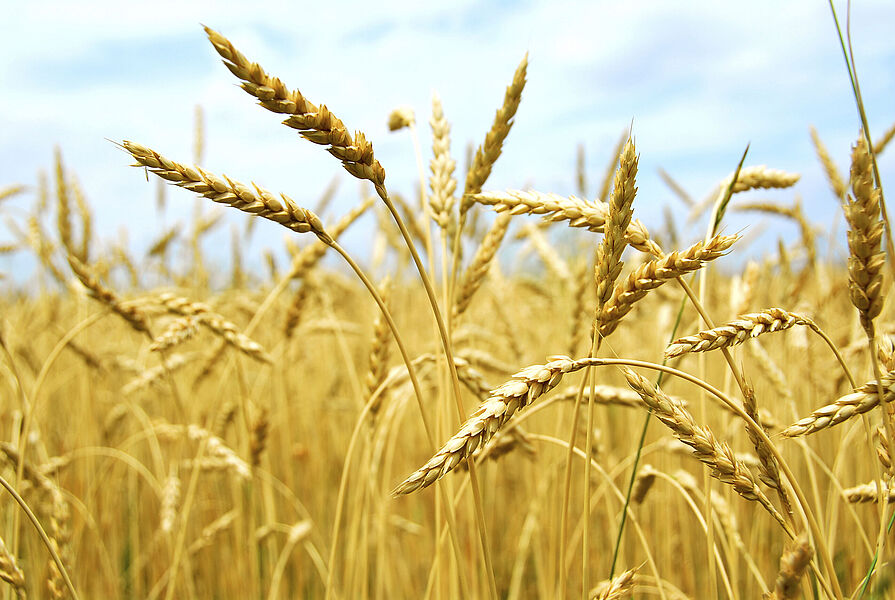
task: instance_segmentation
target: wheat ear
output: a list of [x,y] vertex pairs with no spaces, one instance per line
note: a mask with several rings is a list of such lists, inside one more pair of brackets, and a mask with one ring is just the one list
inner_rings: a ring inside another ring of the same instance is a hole
[[384,186],[385,172],[379,161],[374,158],[372,145],[361,132],[351,135],[345,125],[323,105],[317,106],[310,102],[297,90],[290,90],[278,78],[269,76],[259,64],[250,61],[223,36],[210,28],[205,27],[206,34],[225,65],[241,82],[242,89],[257,99],[260,105],[275,113],[291,115],[282,123],[299,131],[303,137],[316,144],[328,146],[327,151],[341,161],[345,169],[355,177],[371,181],[376,186]]
[[895,138],[895,122],[889,128],[876,142],[873,147],[873,151],[874,155],[879,156],[886,148],[893,138]]
[[890,504],[895,500],[895,489],[884,482],[874,482],[859,485],[843,490],[843,493],[849,502],[854,503],[877,503],[879,500],[879,494],[880,484],[882,488],[886,492],[884,496]]
[[596,197],[597,200],[604,203],[608,201],[610,196],[611,188],[619,159],[628,138],[628,132],[622,132],[612,151],[610,160],[606,167],[599,191]]
[[660,421],[666,425],[680,441],[693,448],[694,456],[709,467],[713,477],[731,486],[743,498],[757,502],[763,507],[780,523],[784,530],[789,531],[788,524],[762,491],[751,472],[745,464],[735,458],[733,451],[725,444],[718,442],[710,430],[696,424],[689,412],[653,385],[647,380],[628,368],[623,368],[628,383],[641,397],[644,403]]
[[526,75],[528,63],[528,54],[526,53],[516,70],[511,83],[506,89],[503,104],[497,111],[491,128],[487,134],[483,143],[477,149],[467,172],[463,197],[460,204],[461,221],[473,204],[467,195],[480,192],[491,173],[492,168],[502,151],[502,146],[513,124],[513,120],[521,100],[521,96],[526,82]]
[[738,238],[737,236],[716,236],[706,243],[701,241],[684,250],[673,252],[662,258],[644,263],[637,267],[621,282],[616,287],[611,298],[604,306],[599,317],[601,335],[605,337],[615,330],[623,317],[632,309],[634,304],[645,296],[649,291],[658,287],[668,281],[701,268],[704,263],[714,260],[724,255]]
[[624,572],[610,581],[600,584],[591,592],[590,596],[596,600],[618,600],[630,596],[633,592],[637,567]]
[[873,320],[880,312],[883,304],[882,285],[882,268],[886,260],[881,246],[884,225],[880,217],[880,191],[874,188],[871,159],[862,135],[853,150],[850,181],[853,195],[848,195],[844,209],[849,224],[848,241],[850,253],[848,262],[849,280],[849,292],[853,304],[858,310],[861,324],[869,338],[874,336]]
[[803,325],[818,333],[819,328],[810,318],[778,308],[770,308],[759,312],[742,315],[736,319],[720,326],[674,340],[665,350],[666,357],[671,358],[692,352],[701,352],[734,346],[763,334],[786,330],[798,325]]
[[158,176],[178,186],[203,196],[215,202],[231,206],[245,212],[263,217],[278,223],[298,233],[313,232],[324,243],[329,244],[333,241],[317,215],[307,209],[298,206],[287,196],[281,193],[279,200],[270,192],[256,185],[250,187],[225,177],[221,178],[198,168],[189,167],[168,159],[154,151],[141,145],[125,140],[121,146],[135,158],[139,166],[145,167]]
[[457,182],[453,175],[455,163],[450,154],[450,125],[444,115],[441,102],[437,95],[432,99],[432,116],[430,121],[433,137],[432,147],[433,151],[433,157],[430,163],[431,175],[429,183],[432,193],[428,198],[433,217],[442,229],[447,229],[453,205]]
[[[367,393],[365,403],[370,399],[375,391],[385,380],[388,370],[389,344],[391,332],[381,313],[377,313],[373,328],[374,332],[369,358],[369,368],[364,380]],[[384,302],[388,307],[391,286],[390,279],[386,278],[380,285],[380,294]]]
[[4,581],[12,586],[19,598],[25,598],[25,578],[24,573],[18,565],[17,561],[14,555],[9,551],[2,538],[0,538],[0,580]]
[[[589,202],[573,196],[566,197],[551,193],[544,193],[533,191],[509,190],[501,192],[486,192],[463,196],[471,201],[490,206],[499,212],[508,212],[515,215],[524,214],[543,215],[546,220],[556,222],[565,221],[569,226],[585,228],[593,232],[602,233],[609,213],[608,203],[599,202]],[[662,257],[661,248],[652,240],[646,227],[639,220],[632,220],[625,233],[626,242],[640,251]]]
[[272,363],[273,359],[262,346],[239,331],[236,325],[214,312],[206,304],[192,301],[186,298],[176,296],[170,293],[162,293],[152,300],[172,313],[185,317],[191,317],[221,337],[227,342],[245,354],[255,359],[263,362]]
[[806,535],[802,535],[792,542],[791,546],[785,551],[781,558],[779,571],[775,583],[775,587],[772,593],[765,595],[765,600],[793,600],[799,596],[800,582],[812,559],[814,552]]
[[0,201],[6,200],[26,191],[28,188],[27,186],[20,184],[13,184],[0,189]]
[[124,302],[115,292],[101,283],[93,271],[70,252],[67,257],[72,270],[87,290],[89,295],[104,304],[117,314],[127,321],[134,330],[148,335],[148,321],[143,311],[132,305]]
[[604,228],[604,237],[598,248],[595,263],[595,274],[597,306],[596,311],[597,321],[604,305],[610,300],[614,286],[624,264],[620,259],[626,246],[624,235],[631,222],[633,211],[632,205],[637,191],[635,181],[638,168],[638,159],[632,139],[628,138],[623,150],[619,155],[619,163],[615,173],[614,184],[609,203],[609,209]]
[[844,202],[847,191],[847,186],[841,175],[837,166],[820,138],[816,129],[812,126],[810,130],[812,139],[818,158],[822,165],[828,181],[834,194],[840,202]]
[[453,309],[453,317],[456,318],[465,312],[475,294],[483,282],[498,249],[505,236],[511,219],[510,215],[504,213],[497,216],[492,226],[486,234],[478,248],[469,266],[462,275]]
[[[870,381],[859,387],[852,393],[841,397],[832,403],[816,410],[809,416],[800,420],[783,430],[781,434],[787,437],[794,437],[810,434],[839,424],[857,415],[863,414],[871,410],[880,404],[877,381]],[[880,381],[884,395],[884,403],[888,404],[895,401],[895,371],[890,371],[883,375]]]
[[462,461],[470,457],[477,448],[487,442],[517,410],[521,410],[557,385],[565,374],[576,371],[593,362],[586,359],[575,361],[567,357],[557,357],[544,365],[530,366],[516,373],[510,380],[491,391],[491,395],[429,461],[408,477],[392,491],[394,495],[404,495],[429,486],[455,468]]
[[157,336],[153,341],[149,349],[156,352],[160,351],[167,350],[190,339],[198,333],[198,327],[199,321],[193,316],[187,316],[182,318],[176,319],[169,325],[167,329]]

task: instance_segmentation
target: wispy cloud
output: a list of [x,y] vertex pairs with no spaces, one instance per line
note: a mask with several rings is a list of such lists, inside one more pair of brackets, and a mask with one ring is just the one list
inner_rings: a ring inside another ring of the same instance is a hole
[[[5,51],[0,54],[0,151],[4,155],[0,184],[31,180],[36,170],[49,168],[52,147],[58,143],[100,210],[99,227],[105,233],[138,223],[133,236],[144,243],[152,235],[153,191],[105,138],[133,138],[186,161],[191,156],[192,116],[196,103],[207,109],[208,167],[311,200],[340,169],[335,161],[279,124],[277,117],[252,106],[205,41],[199,22],[223,31],[246,54],[317,102],[324,102],[350,126],[367,132],[388,172],[388,184],[398,191],[411,194],[418,176],[409,138],[385,131],[385,117],[395,105],[413,105],[425,141],[431,94],[437,89],[453,127],[454,150],[461,164],[466,142],[480,142],[518,62],[527,50],[530,54],[529,82],[509,142],[489,185],[497,188],[529,184],[563,193],[572,192],[575,145],[585,143],[593,181],[599,179],[617,136],[632,123],[642,157],[637,209],[648,223],[670,195],[654,173],[662,165],[699,196],[733,168],[747,142],[752,143],[749,161],[804,173],[798,190],[819,223],[829,222],[836,208],[812,152],[807,127],[815,123],[843,167],[857,129],[855,109],[827,4],[805,0],[783,3],[762,1],[741,5],[705,1],[681,3],[580,2],[473,3],[469,1],[440,6],[412,1],[328,6],[281,2],[246,10],[243,4],[204,1],[184,3],[25,3],[0,24]],[[852,18],[857,58],[871,122],[879,132],[894,120],[895,46],[889,30],[895,19],[895,5],[888,1],[855,3]],[[339,199],[343,207],[354,201],[356,185],[346,179]],[[893,160],[886,156],[882,166],[890,174]],[[188,214],[192,202],[172,213]]]

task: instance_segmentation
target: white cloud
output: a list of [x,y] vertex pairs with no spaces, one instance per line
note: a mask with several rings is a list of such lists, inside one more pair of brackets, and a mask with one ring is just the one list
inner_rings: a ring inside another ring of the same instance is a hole
[[[198,22],[220,29],[249,57],[337,113],[350,127],[364,130],[373,141],[394,190],[411,193],[417,169],[407,133],[388,134],[384,119],[392,107],[408,103],[416,109],[424,151],[428,154],[428,115],[432,91],[437,89],[453,127],[453,150],[461,166],[467,141],[480,143],[522,54],[530,52],[529,80],[515,126],[489,185],[499,188],[533,182],[538,188],[572,192],[575,145],[586,143],[593,182],[600,180],[610,148],[632,118],[641,154],[641,211],[658,214],[656,202],[669,198],[654,169],[664,165],[699,196],[730,171],[747,141],[753,144],[749,161],[803,172],[805,193],[826,193],[808,138],[808,124],[815,123],[843,168],[858,122],[829,11],[824,2],[754,2],[733,11],[729,2],[580,2],[483,4],[468,2],[440,6],[417,2],[323,4],[265,3],[248,10],[240,3],[197,2],[181,3],[25,3],[0,24],[6,50],[0,56],[0,150],[5,158],[0,184],[32,180],[37,168],[49,169],[52,146],[58,143],[101,211],[100,225],[107,233],[133,222],[152,223],[151,189],[104,138],[132,137],[181,160],[190,158],[193,105],[206,107],[207,166],[300,197],[314,197],[341,168],[328,155],[278,124],[278,117],[253,106],[207,44]],[[891,99],[895,93],[895,47],[888,29],[895,18],[895,4],[880,1],[855,3],[852,19],[855,48],[870,117],[878,133],[895,120]],[[825,222],[835,207],[806,197],[806,205],[823,207],[816,220]],[[342,207],[354,200],[356,184],[346,180],[342,188]],[[155,232],[137,230],[132,237],[144,241]],[[884,156],[885,175],[891,173],[892,160]]]

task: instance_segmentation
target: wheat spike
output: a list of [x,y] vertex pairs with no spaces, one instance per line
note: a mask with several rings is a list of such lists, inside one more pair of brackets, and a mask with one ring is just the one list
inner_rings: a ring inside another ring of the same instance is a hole
[[[809,416],[800,420],[783,430],[781,434],[787,437],[794,437],[810,434],[839,424],[857,415],[863,414],[871,410],[880,404],[880,400],[876,381],[871,381],[859,387],[853,392],[839,398],[831,404],[822,407],[816,410]],[[882,376],[881,381],[884,397],[884,402],[888,404],[895,400],[895,371],[890,371]]]
[[453,175],[455,163],[450,154],[450,125],[444,115],[441,102],[437,95],[432,99],[432,116],[430,120],[433,136],[433,157],[430,163],[431,176],[429,183],[432,193],[428,198],[433,217],[442,229],[447,229],[453,205],[457,182]]
[[459,283],[459,290],[454,304],[453,313],[454,318],[464,313],[468,307],[474,295],[483,282],[498,249],[506,234],[511,218],[509,214],[499,214],[479,246],[471,263],[464,272]]
[[885,262],[885,256],[881,247],[884,225],[880,218],[880,191],[873,186],[872,162],[862,135],[853,149],[850,181],[853,195],[848,195],[844,207],[846,218],[849,224],[848,239],[850,254],[848,263],[849,279],[849,291],[853,305],[858,309],[862,326],[869,337],[873,338],[873,319],[880,313],[883,301],[882,290],[882,268]]
[[658,287],[668,281],[701,268],[705,262],[714,260],[726,254],[729,249],[739,238],[735,236],[716,236],[707,243],[699,242],[685,250],[673,252],[659,259],[643,263],[635,269],[621,282],[617,285],[609,301],[603,307],[599,316],[599,334],[605,337],[615,330],[623,317],[632,309],[634,304],[645,296],[649,291]]
[[623,266],[621,256],[626,246],[624,235],[630,224],[633,212],[632,206],[637,190],[635,183],[638,166],[638,159],[632,139],[628,138],[623,150],[619,155],[619,163],[615,174],[613,190],[610,197],[607,220],[604,226],[604,237],[598,248],[595,263],[595,276],[597,304],[595,316],[598,322],[602,309],[610,299],[617,279]]
[[316,144],[328,146],[327,151],[341,161],[345,169],[355,177],[371,181],[377,188],[384,185],[385,171],[373,154],[373,148],[362,132],[351,135],[345,125],[323,105],[316,106],[305,98],[297,89],[291,91],[277,78],[269,76],[259,64],[250,61],[232,45],[228,39],[212,29],[205,27],[206,34],[228,69],[240,80],[242,89],[256,98],[261,106],[275,113],[290,115],[283,123],[296,130],[306,139]]
[[665,355],[670,358],[676,357],[691,352],[701,352],[734,346],[761,335],[789,329],[797,325],[804,325],[815,331],[819,330],[816,324],[808,317],[786,311],[780,308],[770,308],[759,312],[742,315],[734,320],[710,330],[705,330],[693,335],[679,338],[671,343],[665,350]]
[[502,151],[502,146],[513,124],[513,120],[521,100],[521,95],[526,83],[526,74],[528,63],[528,54],[526,53],[516,70],[511,84],[506,88],[503,104],[496,114],[491,128],[487,134],[483,143],[477,149],[467,172],[463,197],[460,204],[461,220],[473,204],[467,195],[480,192],[491,173],[492,168]]
[[645,405],[652,410],[655,416],[667,426],[679,440],[692,448],[694,456],[709,467],[713,477],[733,487],[735,491],[745,499],[758,502],[788,531],[788,526],[783,518],[770,501],[763,493],[748,467],[741,461],[737,460],[732,450],[725,444],[718,442],[710,430],[696,424],[689,412],[645,379],[630,369],[622,368],[628,383],[641,397]]
[[837,166],[819,136],[815,128],[811,126],[811,136],[816,152],[821,163],[828,181],[834,194],[840,202],[844,202],[847,191],[847,186],[843,179]]
[[[556,222],[565,221],[570,227],[582,227],[594,232],[602,233],[609,213],[608,204],[601,202],[588,202],[574,196],[566,197],[551,193],[543,193],[532,191],[509,190],[501,192],[483,192],[464,197],[472,201],[491,206],[499,212],[508,212],[514,215],[528,214],[543,215],[546,220]],[[662,256],[662,252],[658,245],[652,240],[646,227],[639,220],[632,220],[626,231],[625,238],[627,243],[639,250],[657,256]]]
[[764,597],[768,600],[793,600],[799,596],[800,582],[814,554],[813,550],[806,535],[803,534],[791,543],[780,559],[780,566],[773,592]]
[[260,216],[278,223],[298,233],[313,232],[323,242],[329,245],[333,241],[317,215],[307,209],[297,206],[292,199],[281,193],[279,200],[270,192],[256,185],[250,187],[225,177],[220,178],[199,168],[189,167],[170,160],[150,149],[130,141],[124,140],[121,145],[137,160],[137,166],[145,167],[158,176],[178,186],[203,196],[213,201],[234,207],[241,211]]
[[470,457],[477,448],[487,442],[515,412],[530,404],[559,383],[564,374],[578,370],[590,363],[586,360],[574,361],[567,357],[556,357],[546,364],[530,366],[515,374],[510,380],[491,391],[491,395],[428,462],[408,477],[393,491],[393,495],[404,495],[429,486],[455,468],[461,461]]

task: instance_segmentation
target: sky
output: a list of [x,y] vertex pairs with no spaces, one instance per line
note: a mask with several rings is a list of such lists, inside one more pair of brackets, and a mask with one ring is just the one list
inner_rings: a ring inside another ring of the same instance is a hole
[[[828,3],[817,0],[727,2],[432,2],[323,3],[275,2],[262,5],[201,1],[172,3],[62,2],[19,3],[0,24],[0,188],[19,182],[33,186],[39,170],[52,172],[54,147],[60,148],[67,169],[77,176],[96,213],[96,233],[101,240],[117,241],[125,228],[134,253],[140,254],[167,224],[190,221],[195,202],[185,191],[170,189],[165,214],[156,212],[155,187],[111,141],[134,140],[180,162],[192,162],[195,106],[204,109],[205,145],[203,168],[289,195],[300,204],[312,206],[333,178],[340,180],[337,198],[325,217],[333,219],[357,202],[363,190],[321,147],[308,143],[241,91],[205,37],[202,23],[223,33],[240,51],[315,103],[324,103],[352,129],[365,132],[386,170],[389,190],[410,196],[419,181],[412,141],[407,130],[391,133],[386,128],[387,115],[399,105],[415,110],[426,166],[431,156],[430,101],[437,92],[452,127],[452,149],[460,177],[467,145],[481,143],[518,63],[529,52],[528,80],[517,117],[486,189],[524,188],[574,194],[576,147],[583,143],[591,190],[598,186],[619,135],[632,127],[640,160],[635,216],[654,229],[661,227],[663,206],[671,205],[682,222],[687,211],[656,175],[663,167],[699,200],[734,169],[748,143],[747,165],[762,164],[803,175],[794,189],[751,196],[789,203],[799,196],[811,221],[828,230],[838,210],[811,145],[809,126],[814,125],[843,171],[860,124]],[[880,136],[895,120],[895,39],[891,35],[895,4],[890,0],[854,1],[851,18],[855,58],[872,133]],[[775,251],[777,236],[795,239],[796,227],[751,216],[732,216],[728,231],[765,231],[748,251],[758,255]],[[259,223],[247,251],[247,262],[259,261],[265,247],[282,253],[285,228]],[[33,193],[0,204],[0,216],[20,221],[34,205]],[[373,221],[350,233],[349,250],[368,255]],[[222,227],[206,244],[207,255],[228,257],[230,228]],[[23,257],[0,257],[0,271],[22,277],[29,264]],[[883,181],[895,171],[895,150],[880,157]],[[243,224],[244,216],[227,213],[228,223]],[[0,225],[0,244],[12,240]],[[844,26],[845,4],[837,6]]]

